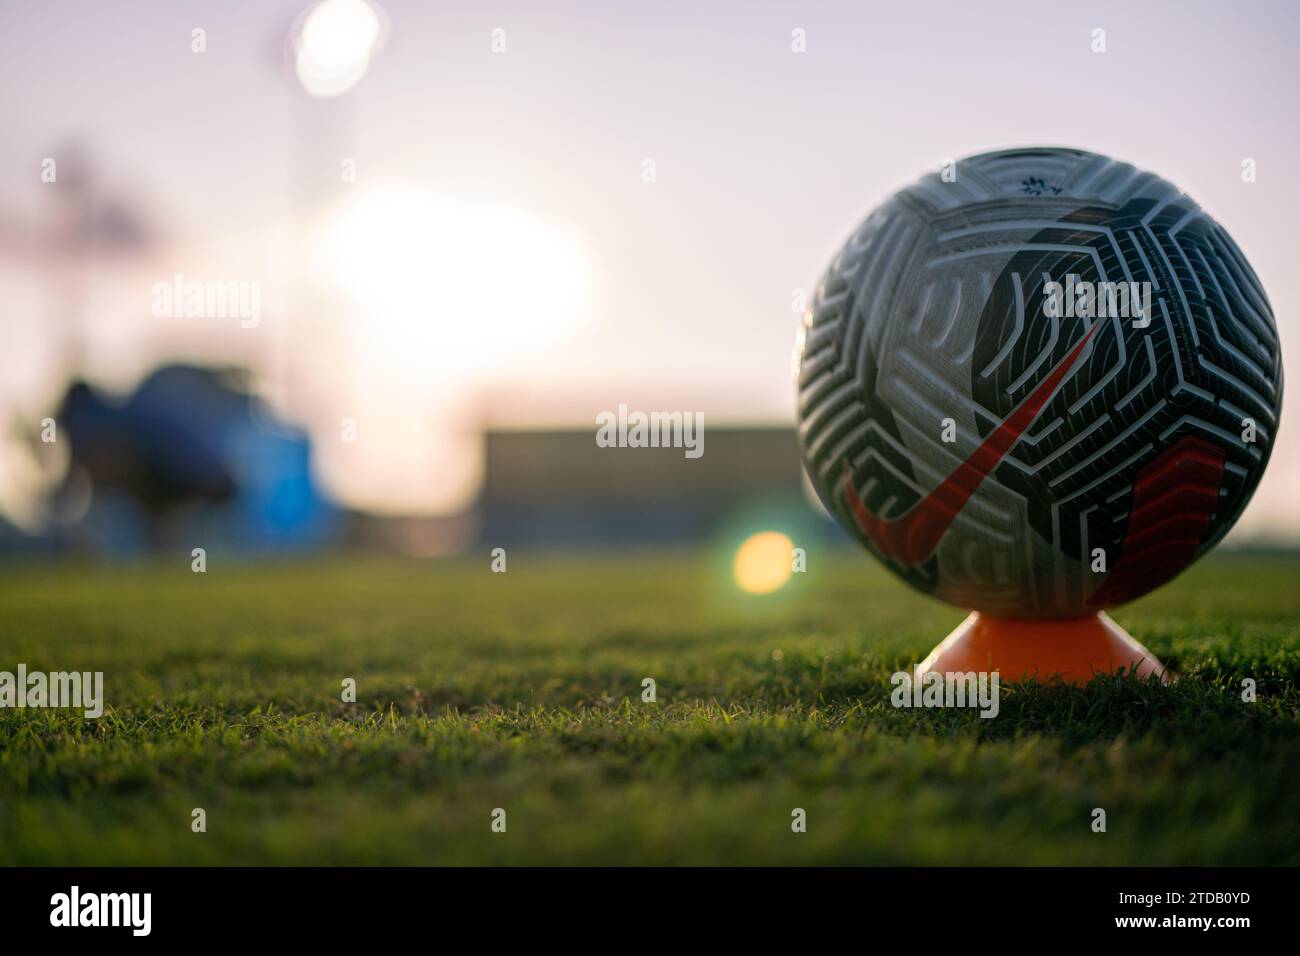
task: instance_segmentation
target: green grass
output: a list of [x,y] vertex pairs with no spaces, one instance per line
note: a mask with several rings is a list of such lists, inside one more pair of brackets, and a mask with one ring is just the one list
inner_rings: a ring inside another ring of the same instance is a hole
[[[104,670],[108,713],[96,722],[69,711],[0,710],[0,864],[463,863],[1300,864],[1300,557],[1215,556],[1156,594],[1113,615],[1182,675],[1172,686],[1103,678],[1085,689],[1004,684],[1000,717],[983,721],[972,712],[894,710],[887,675],[918,660],[963,614],[910,592],[865,558],[848,552],[810,555],[810,571],[772,597],[740,596],[719,564],[696,557],[581,561],[512,554],[507,575],[490,574],[486,559],[469,564],[361,561],[230,567],[212,560],[205,576],[177,567],[8,569],[0,586],[0,669]],[[359,703],[340,701],[342,678],[357,679]],[[206,808],[207,833],[190,832],[191,808]],[[791,808],[807,810],[808,832],[791,833]],[[642,678],[657,680],[658,703],[641,703]],[[1107,809],[1108,832],[1091,832],[1092,808]],[[507,810],[507,833],[489,831],[495,807]],[[1245,677],[1258,682],[1258,702],[1240,700]]]

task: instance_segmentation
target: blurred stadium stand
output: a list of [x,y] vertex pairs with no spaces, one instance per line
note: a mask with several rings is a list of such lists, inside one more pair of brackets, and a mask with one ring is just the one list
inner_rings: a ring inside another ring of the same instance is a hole
[[648,547],[698,544],[712,539],[732,524],[763,521],[808,522],[816,513],[804,495],[802,471],[793,428],[706,428],[703,456],[689,460],[680,448],[599,448],[594,429],[527,431],[489,431],[485,437],[485,480],[477,506],[480,544],[485,547]]
[[37,538],[0,525],[0,552],[34,554],[75,550],[109,556],[201,547],[247,554],[295,552],[334,548],[422,555],[447,555],[494,548],[605,550],[695,546],[771,527],[825,539],[841,537],[809,499],[792,427],[708,427],[701,458],[687,458],[681,448],[602,448],[595,441],[596,429],[488,430],[484,435],[484,481],[476,501],[461,514],[383,516],[343,509],[330,502],[313,477],[311,443],[304,432],[274,418],[249,389],[246,372],[170,364],[151,373],[128,397],[109,396],[80,381],[69,386],[58,409],[59,444],[68,450],[67,472],[50,497],[51,529]]

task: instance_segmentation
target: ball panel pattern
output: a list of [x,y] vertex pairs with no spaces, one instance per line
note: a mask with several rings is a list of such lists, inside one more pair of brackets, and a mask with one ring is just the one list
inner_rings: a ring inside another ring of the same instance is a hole
[[[1074,614],[1130,598],[1166,580],[1220,539],[1244,508],[1265,467],[1280,408],[1282,367],[1271,309],[1257,277],[1228,235],[1176,188],[1150,173],[1083,151],[1039,149],[986,154],[959,163],[956,183],[932,175],[899,192],[868,217],[832,263],[805,320],[799,363],[799,427],[808,473],[823,500],[864,544],[908,582],[949,601],[993,613],[1037,616]],[[1173,500],[1195,500],[1199,511],[1183,515],[1187,529],[1204,525],[1181,564],[1147,555],[1161,573],[1137,574],[1138,543],[1127,543],[1139,475],[1189,437],[1221,451],[1224,460],[1212,510],[1204,514],[1204,472],[1166,467],[1163,480],[1195,485]],[[873,539],[847,498],[856,498],[869,517],[894,520],[900,533],[932,519],[934,492],[989,443],[1086,335],[1090,338],[1080,357],[947,525],[932,553],[922,556]],[[1150,283],[1149,324],[1128,316],[1046,315],[1047,283],[1070,279],[1080,283]],[[1128,585],[1103,585],[1121,561]],[[1254,423],[1253,441],[1243,438],[1246,419]]]

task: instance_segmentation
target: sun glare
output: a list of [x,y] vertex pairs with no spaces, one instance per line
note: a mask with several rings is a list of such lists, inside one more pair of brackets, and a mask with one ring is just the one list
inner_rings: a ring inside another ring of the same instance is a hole
[[396,187],[364,194],[338,211],[326,232],[324,256],[320,264],[327,280],[342,288],[363,314],[367,335],[389,340],[394,356],[445,368],[450,364],[492,370],[494,362],[561,337],[585,321],[590,305],[593,272],[580,244],[571,234],[511,207],[492,203],[477,204],[412,187]]
[[317,460],[332,492],[351,502],[382,511],[439,511],[461,506],[480,478],[477,439],[466,432],[465,409],[478,387],[546,364],[591,317],[595,273],[580,241],[565,229],[508,205],[472,202],[407,184],[360,191],[312,225],[306,256],[315,292],[325,293],[319,315],[332,317],[339,331],[330,341],[332,408],[319,411],[322,423],[353,416],[366,441],[322,443]]
[[771,593],[784,585],[791,577],[794,544],[789,537],[779,532],[767,531],[754,534],[745,540],[737,551],[734,564],[734,576],[739,587],[748,593],[757,594]]

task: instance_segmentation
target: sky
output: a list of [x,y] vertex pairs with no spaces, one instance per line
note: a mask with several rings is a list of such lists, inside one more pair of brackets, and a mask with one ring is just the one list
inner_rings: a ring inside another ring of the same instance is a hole
[[[123,391],[163,360],[233,361],[253,367],[273,408],[311,428],[324,486],[348,504],[380,510],[446,512],[465,506],[480,476],[478,433],[486,425],[591,425],[600,410],[629,407],[703,412],[707,423],[792,423],[795,398],[790,369],[798,290],[811,291],[836,248],[876,203],[950,157],[1026,143],[1077,146],[1123,159],[1175,182],[1230,231],[1261,278],[1274,306],[1287,365],[1300,347],[1293,258],[1300,183],[1289,165],[1300,152],[1295,55],[1300,14],[1288,3],[601,3],[383,2],[387,30],[360,84],[341,97],[314,99],[296,78],[289,36],[309,4],[300,0],[205,0],[116,3],[6,0],[0,10],[0,398],[0,429],[40,420],[75,371]],[[1292,387],[1272,462],[1239,532],[1300,537],[1300,432]],[[155,286],[175,276],[257,284],[260,319],[154,315]],[[40,177],[43,159],[90,170],[91,206],[123,210],[134,231],[104,212],[103,240],[85,250],[60,241],[67,206]],[[0,452],[0,507],[20,513],[31,476],[10,441]],[[1241,181],[1244,158],[1256,160],[1257,181]],[[342,420],[353,420],[357,441],[340,441]],[[1105,30],[1106,52],[1093,52],[1095,29]]]

